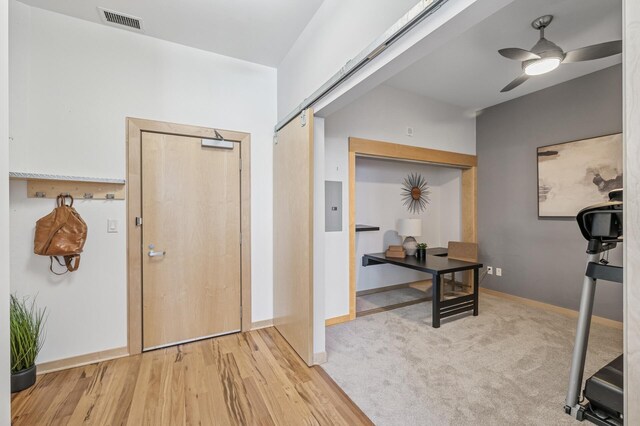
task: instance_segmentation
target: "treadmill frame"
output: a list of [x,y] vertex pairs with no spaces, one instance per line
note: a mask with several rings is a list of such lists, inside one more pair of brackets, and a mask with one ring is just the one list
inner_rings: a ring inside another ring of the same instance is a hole
[[[596,286],[596,279],[586,274],[585,275],[582,290],[579,314],[576,332],[576,338],[573,352],[565,410],[569,414],[578,419],[578,413],[584,411],[584,407],[579,403],[587,351]],[[599,262],[601,252],[588,254],[587,271],[590,264]]]
[[576,338],[573,353],[570,373],[568,391],[566,399],[565,412],[580,421],[588,420],[595,424],[602,426],[621,425],[618,421],[608,421],[597,416],[590,411],[588,400],[581,404],[580,399],[582,392],[582,384],[594,301],[597,278],[622,283],[622,267],[605,265],[599,263],[601,253],[615,247],[615,243],[613,247],[605,245],[599,250],[594,250],[589,253],[583,286],[576,332]]

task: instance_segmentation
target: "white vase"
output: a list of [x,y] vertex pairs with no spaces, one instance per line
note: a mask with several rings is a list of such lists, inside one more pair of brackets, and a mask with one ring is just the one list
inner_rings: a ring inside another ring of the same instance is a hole
[[403,247],[405,251],[408,256],[413,256],[416,254],[417,248],[417,242],[414,237],[408,236],[407,236],[404,241],[403,243]]

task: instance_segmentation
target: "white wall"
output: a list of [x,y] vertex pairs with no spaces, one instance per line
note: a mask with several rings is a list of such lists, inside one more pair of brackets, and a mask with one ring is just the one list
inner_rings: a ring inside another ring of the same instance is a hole
[[[402,218],[417,218],[422,220],[422,236],[416,237],[417,242],[426,242],[429,247],[446,247],[449,241],[460,241],[460,202],[461,173],[459,169],[441,167],[417,163],[367,158],[356,158],[356,223],[379,226],[381,231],[363,232],[356,233],[356,260],[361,259],[365,253],[377,253],[385,251],[391,244],[402,244],[402,238],[396,233],[396,220]],[[378,265],[374,267],[363,267],[360,261],[356,261],[356,287],[357,291],[422,280],[426,278],[426,274],[390,265]],[[429,203],[424,211],[418,214],[411,214],[403,204],[401,193],[402,182],[410,173],[417,173],[426,179],[429,189]]]
[[[463,108],[438,101],[409,92],[382,85],[374,89],[346,107],[327,118],[325,125],[326,138],[341,138],[345,140],[350,136],[392,142],[401,144],[456,152],[475,155],[475,117],[468,115]],[[414,135],[410,137],[406,135],[406,127],[413,127]]]
[[10,425],[10,386],[9,333],[8,322],[9,316],[8,310],[9,298],[9,223],[8,206],[9,202],[8,167],[8,60],[8,5],[6,0],[0,0],[0,325],[0,376],[0,425]]
[[[475,154],[475,118],[468,116],[462,108],[450,105],[386,86],[380,86],[325,119],[325,180],[343,181],[343,231],[325,233],[325,314],[327,319],[349,314],[349,265],[348,261],[349,247],[348,225],[349,221],[348,154],[348,140],[350,136],[470,154]],[[414,127],[414,137],[406,136],[406,126]]]
[[324,83],[350,60],[358,54],[378,37],[414,6],[419,0],[370,1],[360,0],[325,0],[278,67],[278,117],[283,118]]
[[348,232],[349,220],[349,209],[348,144],[343,137],[330,137],[328,133],[330,118],[325,120],[325,180],[342,182],[342,232],[325,232],[325,319],[341,316],[349,313],[349,236]]
[[[276,70],[234,59],[34,8],[11,1],[10,131],[13,138],[10,149],[10,170],[88,176],[126,178],[125,120],[127,116],[249,132],[252,136],[252,320],[259,321],[272,318],[272,135],[276,117]],[[126,346],[126,280],[125,201],[79,201],[77,208],[89,225],[89,236],[78,272],[57,279],[48,272],[48,259],[32,255],[32,240],[35,220],[52,210],[54,201],[27,199],[23,182],[11,184],[11,287],[21,294],[38,294],[39,304],[48,307],[47,340],[38,362]],[[118,234],[106,234],[106,218],[118,218],[121,230]]]

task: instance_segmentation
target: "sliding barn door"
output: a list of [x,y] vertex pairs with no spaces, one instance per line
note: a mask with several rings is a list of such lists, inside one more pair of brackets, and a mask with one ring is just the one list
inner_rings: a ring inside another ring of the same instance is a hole
[[304,361],[311,366],[313,362],[313,186],[313,111],[308,109],[278,132],[274,148],[274,290],[274,325]]

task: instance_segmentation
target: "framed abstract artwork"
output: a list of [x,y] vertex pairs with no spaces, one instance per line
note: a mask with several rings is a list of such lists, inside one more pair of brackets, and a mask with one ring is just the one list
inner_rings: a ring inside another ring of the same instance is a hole
[[623,179],[622,146],[622,133],[608,135],[541,147],[537,148],[538,200],[538,216],[542,218],[563,217],[574,217],[584,207],[608,200],[608,194],[611,189],[622,188]]

